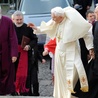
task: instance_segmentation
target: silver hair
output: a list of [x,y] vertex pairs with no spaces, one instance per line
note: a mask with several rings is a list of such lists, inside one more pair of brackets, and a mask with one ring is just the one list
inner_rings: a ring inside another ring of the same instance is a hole
[[60,16],[64,17],[65,13],[63,9],[60,7],[56,7],[51,9],[51,14],[55,14],[56,16]]
[[23,13],[20,11],[18,10],[13,13],[13,17],[16,16],[22,16],[23,18]]
[[14,14],[12,14],[11,17],[12,20],[14,18]]
[[95,11],[98,11],[98,6],[96,6]]

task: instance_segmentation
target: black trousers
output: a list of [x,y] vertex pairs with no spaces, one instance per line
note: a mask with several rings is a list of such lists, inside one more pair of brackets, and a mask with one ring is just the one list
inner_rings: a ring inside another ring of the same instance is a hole
[[[29,93],[32,95],[32,94],[36,96],[39,95],[39,88],[38,75],[38,70],[36,66],[34,65],[30,65],[28,69],[28,73],[27,80],[26,87],[30,89]],[[32,92],[32,88],[33,86],[33,90]]]
[[81,52],[81,57],[84,67],[88,64],[88,61],[87,56],[89,53],[89,51],[87,49],[83,38],[80,38],[79,41]]

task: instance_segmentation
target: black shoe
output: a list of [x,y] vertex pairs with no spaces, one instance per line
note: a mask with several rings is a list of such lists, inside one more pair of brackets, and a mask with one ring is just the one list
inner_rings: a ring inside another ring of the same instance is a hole
[[25,93],[20,93],[20,96],[29,96],[29,93],[27,92],[23,92]]
[[32,96],[40,96],[40,94],[38,93],[33,93]]
[[12,96],[18,96],[18,93],[16,92],[11,93]]
[[29,96],[40,96],[40,94],[38,93],[30,93],[29,91]]

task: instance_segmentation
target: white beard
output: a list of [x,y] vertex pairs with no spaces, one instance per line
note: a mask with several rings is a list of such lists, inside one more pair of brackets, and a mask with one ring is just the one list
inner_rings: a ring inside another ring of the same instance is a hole
[[15,22],[16,27],[21,27],[23,24],[24,23],[20,24],[16,24]]

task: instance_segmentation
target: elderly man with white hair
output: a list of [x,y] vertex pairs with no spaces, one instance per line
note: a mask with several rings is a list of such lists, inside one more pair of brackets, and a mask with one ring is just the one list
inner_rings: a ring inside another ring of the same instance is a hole
[[34,33],[45,33],[51,38],[56,38],[56,42],[57,44],[55,52],[55,65],[54,74],[55,78],[54,83],[54,97],[57,98],[72,98],[71,93],[75,93],[74,88],[74,86],[79,76],[81,88],[80,89],[84,92],[88,92],[89,86],[88,88],[88,83],[86,74],[82,63],[79,49],[79,45],[77,41],[78,39],[83,37],[86,43],[87,49],[88,49],[90,54],[92,58],[94,58],[93,45],[93,39],[91,34],[89,33],[88,32],[91,26],[76,10],[70,7],[67,7],[63,9],[60,7],[56,7],[51,10],[51,17],[52,19],[48,22],[47,23],[43,22],[41,23],[40,27],[36,27],[34,24],[30,23],[27,25],[35,29]]
[[[41,63],[45,63],[45,61],[42,56],[38,50],[37,41],[38,38],[37,37],[33,32],[32,28],[29,27],[28,28],[26,23],[24,23],[24,17],[22,13],[23,12],[17,11],[15,11],[13,15],[14,23],[14,25],[16,33],[18,40],[18,58],[15,64],[16,76],[15,81],[16,93],[19,95],[24,95],[35,96],[39,96],[39,89],[38,72],[38,59],[39,61],[40,59]],[[33,86],[33,91],[32,89]]]

